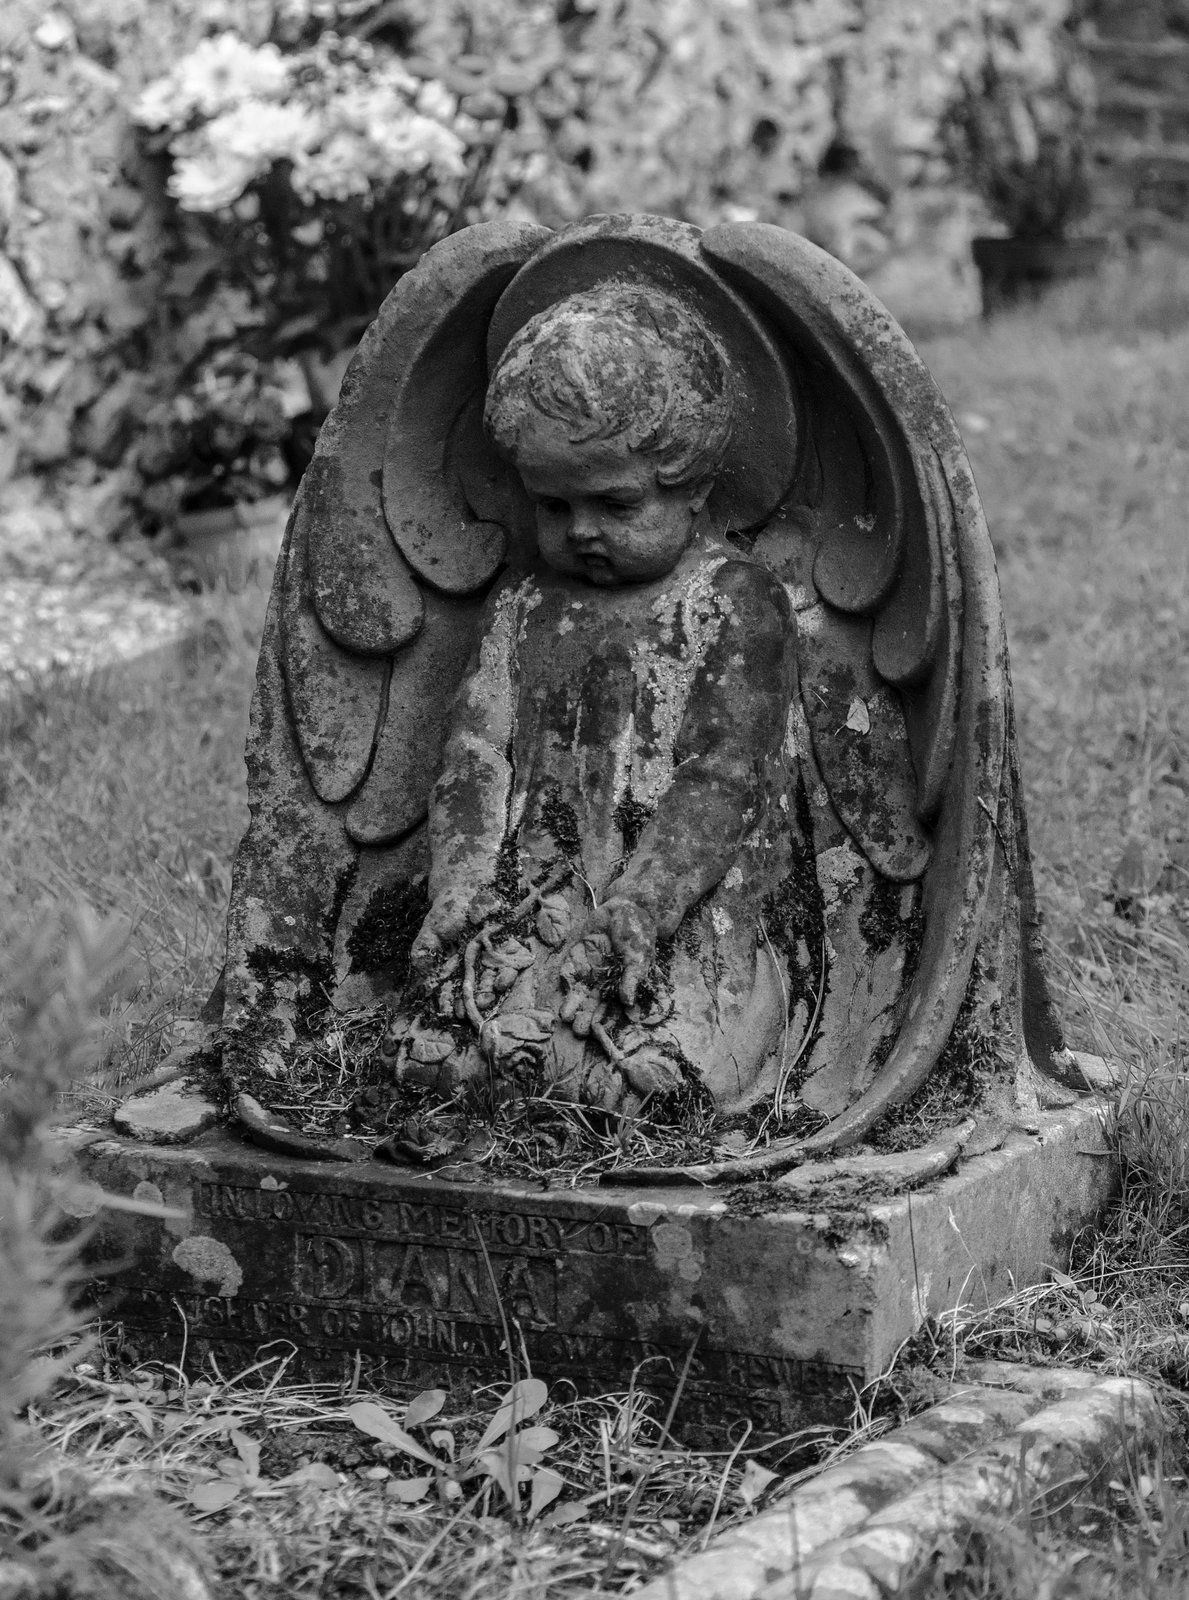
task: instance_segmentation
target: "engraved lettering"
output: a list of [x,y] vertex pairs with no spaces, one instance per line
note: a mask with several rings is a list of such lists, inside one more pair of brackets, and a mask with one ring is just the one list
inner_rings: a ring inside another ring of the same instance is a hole
[[519,1320],[548,1326],[555,1324],[556,1286],[554,1282],[554,1308],[548,1307],[540,1294],[541,1284],[535,1281],[530,1262],[522,1258],[511,1261],[503,1274],[500,1286],[502,1299],[512,1315]]
[[398,1210],[398,1222],[400,1235],[425,1236],[433,1232],[431,1220],[433,1214],[428,1204],[416,1205],[401,1201]]
[[481,1313],[485,1308],[481,1305],[478,1272],[479,1264],[477,1258],[457,1251],[450,1251],[447,1258],[448,1284],[447,1302],[450,1309],[465,1314]]
[[551,1219],[530,1215],[527,1219],[530,1248],[550,1253],[555,1247],[555,1231],[551,1226]]
[[321,1299],[342,1298],[354,1288],[358,1274],[355,1256],[347,1243],[330,1235],[298,1236],[295,1240],[295,1283],[298,1293]]
[[420,1246],[411,1246],[406,1250],[400,1273],[393,1290],[393,1297],[399,1305],[426,1305],[438,1308],[443,1304],[439,1286],[430,1271],[425,1252]]
[[514,1248],[523,1245],[527,1237],[528,1230],[525,1218],[518,1213],[510,1213],[503,1216],[500,1220],[502,1224],[501,1230],[502,1242]]
[[445,1211],[440,1214],[440,1235],[444,1241],[461,1241],[467,1237],[468,1230],[467,1225],[469,1219],[462,1213],[450,1211]]
[[605,1223],[596,1221],[591,1223],[588,1230],[588,1247],[591,1251],[599,1253],[608,1253],[615,1248],[615,1231]]

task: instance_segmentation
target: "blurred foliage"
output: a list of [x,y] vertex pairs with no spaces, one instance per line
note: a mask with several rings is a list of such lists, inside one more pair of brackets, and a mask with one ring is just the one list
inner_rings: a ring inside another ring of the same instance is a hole
[[[120,490],[97,501],[95,536],[168,527],[179,512],[274,494],[282,458],[291,476],[301,470],[334,384],[326,381],[399,274],[438,236],[491,215],[527,216],[553,227],[598,210],[651,210],[705,223],[739,218],[805,226],[825,155],[840,142],[859,151],[880,193],[947,183],[951,172],[937,130],[958,83],[974,80],[986,49],[985,20],[1043,39],[1065,16],[1070,0],[653,0],[195,0],[62,0],[48,12],[39,0],[8,0],[0,43],[0,483],[21,467],[75,489],[114,474]],[[256,430],[255,414],[277,393],[287,410],[284,440]],[[215,448],[239,430],[230,454]],[[229,352],[241,363],[229,383]]]
[[962,75],[959,91],[944,118],[943,131],[959,172],[984,201],[991,214],[1015,238],[1057,240],[1088,213],[1091,203],[1088,142],[1096,107],[1094,79],[1072,33],[1020,27],[1013,20],[987,19],[983,25],[985,46],[973,70]]

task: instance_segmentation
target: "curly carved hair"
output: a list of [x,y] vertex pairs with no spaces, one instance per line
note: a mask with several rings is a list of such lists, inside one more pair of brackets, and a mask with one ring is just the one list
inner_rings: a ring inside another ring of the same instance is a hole
[[656,463],[657,482],[670,488],[715,477],[722,463],[734,423],[735,395],[728,357],[704,323],[680,298],[657,288],[613,280],[554,303],[528,321],[512,338],[499,360],[488,389],[484,417],[486,429],[501,454],[515,461],[526,399],[538,412],[568,425],[571,442],[622,437]]

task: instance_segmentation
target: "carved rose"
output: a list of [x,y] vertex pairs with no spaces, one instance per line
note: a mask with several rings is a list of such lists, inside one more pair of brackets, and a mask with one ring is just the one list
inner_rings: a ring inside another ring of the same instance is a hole
[[480,1047],[490,1059],[503,1060],[522,1051],[538,1049],[550,1040],[553,1029],[553,1018],[549,1012],[538,1010],[504,1014],[485,1023],[480,1036]]

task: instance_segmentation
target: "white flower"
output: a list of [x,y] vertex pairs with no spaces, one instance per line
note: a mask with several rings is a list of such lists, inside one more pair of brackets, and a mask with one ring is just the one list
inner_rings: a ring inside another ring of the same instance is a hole
[[321,130],[315,117],[305,106],[249,100],[211,121],[204,132],[204,139],[213,151],[225,151],[234,158],[254,161],[261,173],[277,160],[295,160],[318,141]]
[[367,126],[368,138],[378,160],[377,179],[382,183],[394,177],[428,170],[440,178],[462,177],[465,173],[464,146],[457,134],[428,117],[407,113],[398,119],[388,115],[376,115],[369,118]]
[[371,186],[364,162],[364,150],[359,139],[347,130],[333,134],[318,150],[303,153],[295,162],[292,174],[292,186],[299,199],[308,204],[319,200],[344,201],[354,196],[367,196]]
[[132,108],[135,120],[148,127],[183,129],[196,117],[210,118],[246,100],[274,99],[283,93],[289,80],[289,66],[275,45],[250,46],[234,33],[229,31],[202,41],[167,75],[149,85]]
[[457,113],[458,106],[456,97],[438,80],[428,80],[422,83],[415,100],[416,109],[425,116],[431,117],[443,123],[449,123]]
[[320,135],[316,118],[304,107],[256,100],[244,103],[215,118],[202,129],[173,141],[175,164],[168,190],[185,210],[208,212],[224,209],[240,198],[247,186],[264,175],[275,162],[282,160],[297,162]]
[[208,151],[201,154],[177,158],[168,185],[169,192],[183,209],[198,212],[213,212],[231,205],[256,175],[255,163],[240,161]]

